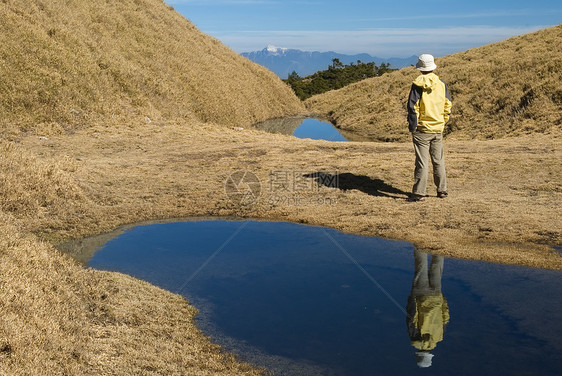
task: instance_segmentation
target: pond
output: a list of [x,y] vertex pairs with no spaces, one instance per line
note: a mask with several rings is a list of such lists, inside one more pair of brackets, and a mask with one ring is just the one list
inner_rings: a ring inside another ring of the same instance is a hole
[[288,135],[292,135],[296,137],[306,139],[306,138],[318,140],[337,141],[348,141],[350,134],[346,132],[347,137],[343,134],[342,130],[337,129],[334,125],[329,122],[313,118],[291,117],[286,118],[272,119],[253,125],[254,128],[266,131],[272,133],[278,133]]
[[332,229],[284,222],[210,219],[206,220],[141,225],[124,230],[115,238],[106,237],[84,241],[95,246],[81,249],[83,260],[92,268],[123,272],[183,295],[200,310],[198,324],[213,340],[246,360],[269,369],[276,375],[405,375],[419,374],[444,375],[456,374],[557,375],[562,367],[562,295],[561,272],[453,259],[429,255],[405,242],[345,234]]

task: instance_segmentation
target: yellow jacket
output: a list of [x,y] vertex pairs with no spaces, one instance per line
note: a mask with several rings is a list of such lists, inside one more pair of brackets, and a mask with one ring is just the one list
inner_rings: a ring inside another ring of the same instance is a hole
[[408,310],[408,323],[409,333],[412,345],[419,350],[424,350],[428,351],[434,349],[439,341],[443,341],[444,329],[449,320],[449,310],[447,302],[442,294],[436,295],[428,295],[424,296],[410,297],[412,306]]
[[452,104],[450,94],[446,84],[434,73],[427,74],[418,76],[413,83],[411,88],[407,106],[408,110],[408,120],[410,133],[416,131],[426,133],[442,133],[444,128],[445,123],[449,120]]

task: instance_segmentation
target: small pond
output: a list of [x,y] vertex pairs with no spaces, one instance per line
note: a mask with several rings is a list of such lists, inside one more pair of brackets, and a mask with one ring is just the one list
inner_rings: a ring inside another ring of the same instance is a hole
[[277,133],[289,135],[292,135],[298,138],[333,141],[348,141],[349,139],[338,129],[331,123],[313,118],[291,117],[286,118],[273,119],[253,125],[253,128],[263,130],[272,133]]
[[562,368],[562,295],[561,272],[453,259],[427,255],[406,242],[346,234],[327,228],[279,222],[220,219],[142,225],[127,229],[113,239],[103,238],[89,242],[100,248],[86,263],[93,268],[123,272],[183,295],[200,310],[199,325],[216,342],[250,362],[269,368],[277,375],[481,375],[559,375]]

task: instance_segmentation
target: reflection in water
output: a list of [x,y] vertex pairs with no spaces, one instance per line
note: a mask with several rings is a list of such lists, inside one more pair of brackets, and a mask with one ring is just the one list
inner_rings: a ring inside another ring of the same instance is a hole
[[[452,259],[447,259],[447,273],[443,274],[443,258],[418,251],[409,243],[346,234],[330,229],[279,222],[206,220],[193,222],[153,224],[131,228],[107,243],[96,253],[86,250],[87,245],[98,246],[108,240],[108,236],[96,241],[81,242],[80,252],[71,252],[94,268],[123,272],[184,295],[200,310],[198,325],[217,342],[248,361],[267,368],[280,375],[379,375],[407,376],[425,373],[429,364],[432,376],[457,374],[494,375],[559,375],[562,368],[561,295],[560,272]],[[450,322],[447,305],[454,309]]]
[[337,128],[330,122],[313,118],[295,117],[272,119],[259,123],[253,125],[253,128],[265,131],[271,133],[276,133],[288,135],[292,135],[298,138],[332,141],[341,141],[356,140],[354,136]]
[[300,138],[307,138],[319,140],[334,141],[349,141],[342,134],[333,124],[315,119],[305,119],[294,132],[293,136]]
[[416,355],[417,363],[420,368],[431,367],[433,355],[430,351],[436,348],[438,342],[443,341],[444,329],[449,320],[449,310],[447,302],[442,293],[441,282],[444,260],[442,256],[434,255],[428,270],[428,254],[414,248],[414,258],[415,268],[411,291],[407,306],[407,325],[411,343],[417,350]]
[[292,135],[299,125],[303,122],[304,118],[300,117],[288,117],[284,118],[273,119],[258,123],[252,126],[257,129],[271,133],[276,133],[288,135]]

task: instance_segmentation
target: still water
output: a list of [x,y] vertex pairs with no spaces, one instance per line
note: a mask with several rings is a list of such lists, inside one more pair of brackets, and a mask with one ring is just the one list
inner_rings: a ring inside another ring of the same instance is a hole
[[288,135],[292,135],[296,137],[305,139],[306,138],[318,140],[337,141],[348,141],[348,139],[343,135],[341,130],[339,130],[331,123],[312,118],[288,117],[290,118],[273,119],[253,125],[254,128],[266,131],[272,133],[279,133]]
[[283,222],[220,220],[196,221],[143,225],[127,230],[101,247],[87,263],[93,268],[123,272],[183,295],[200,310],[199,325],[211,337],[230,351],[255,364],[267,367],[277,375],[476,375],[559,375],[562,368],[562,297],[561,272],[451,259],[428,255],[414,248],[410,243],[346,234],[331,229]]

